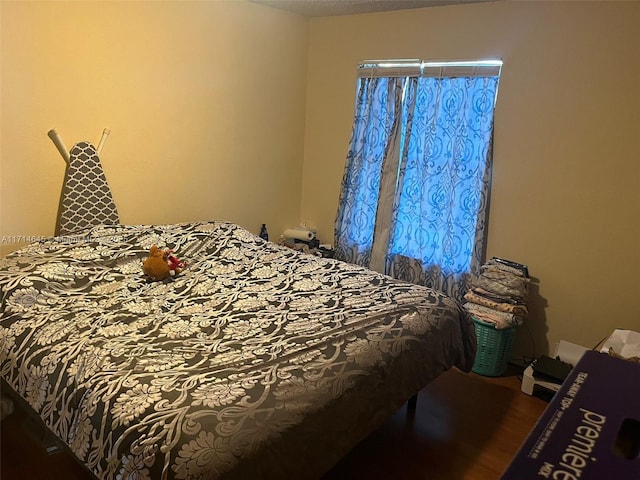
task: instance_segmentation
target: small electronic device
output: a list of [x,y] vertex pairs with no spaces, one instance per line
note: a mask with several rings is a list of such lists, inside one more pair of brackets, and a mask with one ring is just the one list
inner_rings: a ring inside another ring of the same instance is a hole
[[533,395],[536,388],[541,388],[551,392],[557,392],[561,385],[572,369],[572,365],[557,358],[553,358],[546,356],[541,356],[526,368],[523,375],[521,391],[529,395]]

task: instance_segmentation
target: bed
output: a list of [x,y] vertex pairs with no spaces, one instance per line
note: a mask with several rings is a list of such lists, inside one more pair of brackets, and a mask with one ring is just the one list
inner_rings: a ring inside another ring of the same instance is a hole
[[[476,345],[472,322],[457,302],[431,289],[410,284],[337,260],[314,257],[265,241],[237,225],[219,221],[157,226],[97,226],[74,236],[56,237],[35,243],[0,259],[1,316],[0,349],[2,383],[16,393],[97,479],[318,478],[436,376],[455,365],[466,372],[472,367]],[[161,282],[149,282],[141,273],[141,262],[153,244],[169,247],[190,264],[180,275]]]

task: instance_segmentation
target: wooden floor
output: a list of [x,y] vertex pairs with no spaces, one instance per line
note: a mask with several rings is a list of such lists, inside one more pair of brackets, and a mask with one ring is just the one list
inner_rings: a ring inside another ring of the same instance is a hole
[[[401,409],[384,425],[359,445],[326,475],[322,480],[357,479],[382,479],[493,480],[498,479],[547,405],[543,400],[520,393],[520,380],[514,375],[497,378],[488,378],[451,369],[420,392],[415,415],[407,414],[406,408]],[[1,423],[0,480],[29,480],[33,479],[64,480],[89,480],[93,477],[87,473],[66,452],[47,454],[42,447],[50,444],[48,439],[24,413],[17,411]]]

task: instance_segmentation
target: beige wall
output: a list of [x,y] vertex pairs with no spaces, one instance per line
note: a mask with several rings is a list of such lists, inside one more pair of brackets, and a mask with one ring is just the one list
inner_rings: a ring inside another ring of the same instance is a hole
[[46,132],[55,126],[68,147],[84,139],[97,143],[104,126],[112,130],[101,157],[123,223],[168,223],[219,218],[236,222],[257,233],[264,221],[275,234],[299,221],[308,38],[308,20],[296,15],[239,0],[190,2],[1,2],[1,134],[0,235],[4,236],[2,254],[19,246],[6,237],[52,235],[65,165]]
[[540,284],[532,289],[531,316],[526,327],[518,330],[515,356],[532,354],[544,353],[562,339],[592,347],[615,327],[640,330],[640,248],[640,64],[637,60],[640,41],[640,2],[497,2],[345,17],[330,17],[311,20],[304,173],[301,216],[318,227],[324,241],[330,241],[352,121],[357,62],[366,59],[399,58],[458,59],[501,57],[504,63],[496,114],[494,166],[489,233],[488,253],[526,263]]

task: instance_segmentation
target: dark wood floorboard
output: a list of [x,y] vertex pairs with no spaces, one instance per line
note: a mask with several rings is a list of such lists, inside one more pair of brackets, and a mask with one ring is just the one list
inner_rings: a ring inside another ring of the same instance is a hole
[[[419,393],[415,414],[407,413],[406,407],[401,409],[380,428],[357,446],[325,476],[322,480],[359,479],[382,479],[491,480],[498,479],[546,406],[545,401],[520,393],[520,381],[514,374],[493,379],[452,369],[442,375]],[[18,410],[0,423],[0,479],[5,480],[93,480],[92,476],[87,472],[66,452],[47,454],[42,447],[51,444],[51,440],[22,411]]]
[[358,478],[375,479],[494,480],[499,478],[547,405],[546,401],[520,393],[520,380],[514,375],[497,378],[489,378],[452,369],[441,376],[420,392],[415,415],[408,415],[405,409],[398,411],[388,422],[362,442],[331,471],[322,480],[354,479]]

